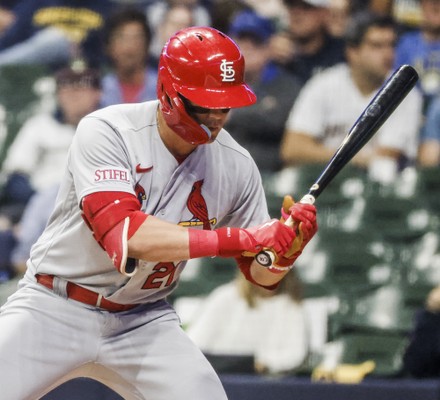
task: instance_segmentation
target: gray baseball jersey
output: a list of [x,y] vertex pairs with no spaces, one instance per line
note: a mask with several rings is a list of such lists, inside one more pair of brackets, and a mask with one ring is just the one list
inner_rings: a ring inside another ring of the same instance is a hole
[[[111,106],[88,115],[79,125],[70,149],[67,169],[56,202],[55,209],[44,232],[32,249],[27,272],[18,289],[0,312],[0,358],[3,367],[0,374],[0,385],[7,398],[35,398],[53,385],[68,377],[79,367],[83,375],[91,375],[124,394],[124,398],[185,399],[226,399],[225,395],[215,374],[194,344],[182,333],[173,309],[162,300],[175,288],[186,262],[165,260],[161,263],[137,260],[137,272],[129,277],[117,271],[109,257],[96,241],[81,216],[80,203],[83,196],[100,191],[122,191],[136,195],[144,212],[176,224],[200,229],[227,225],[245,227],[259,224],[269,219],[266,202],[259,173],[249,153],[237,144],[224,129],[214,143],[200,146],[180,164],[164,146],[158,132],[157,119],[158,101],[144,103]],[[145,303],[132,310],[113,314],[59,296],[35,282],[35,274],[55,275],[62,282],[69,281],[101,294],[109,300],[122,304]],[[205,212],[199,213],[190,205],[196,195],[206,203]],[[33,307],[36,318],[20,318],[28,307]],[[96,368],[84,371],[84,367],[98,363],[107,370],[100,374]],[[36,358],[32,353],[44,346],[47,352]],[[16,364],[24,367],[17,372]],[[118,373],[118,380],[110,374]],[[174,352],[170,356],[170,344]]]
[[189,210],[188,203],[194,185],[200,185],[200,194],[206,202],[209,222],[212,227],[225,225],[246,227],[264,222],[269,218],[259,174],[251,157],[223,130],[214,143],[198,147],[189,157],[179,164],[164,145],[158,134],[156,114],[158,101],[109,107],[91,114],[80,123],[69,154],[68,170],[60,190],[54,213],[46,230],[32,250],[28,265],[33,274],[51,274],[76,283],[103,294],[109,300],[119,303],[137,303],[154,301],[164,297],[175,287],[179,274],[186,263],[179,261],[174,262],[175,268],[170,268],[169,274],[160,278],[153,270],[157,263],[138,261],[138,272],[131,278],[121,274],[116,270],[107,254],[94,239],[91,232],[82,220],[79,204],[83,197],[98,191],[121,191],[135,194],[141,203],[142,211],[173,223],[203,229],[203,221]]

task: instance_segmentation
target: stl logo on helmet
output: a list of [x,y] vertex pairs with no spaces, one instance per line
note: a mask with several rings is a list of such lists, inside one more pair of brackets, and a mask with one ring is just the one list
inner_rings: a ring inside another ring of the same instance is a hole
[[220,65],[221,75],[223,83],[224,82],[231,82],[235,81],[235,71],[233,68],[233,63],[232,61],[228,61],[225,59],[223,59]]

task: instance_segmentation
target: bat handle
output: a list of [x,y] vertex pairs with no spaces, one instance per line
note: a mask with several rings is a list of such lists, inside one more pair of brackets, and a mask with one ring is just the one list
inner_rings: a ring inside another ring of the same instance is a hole
[[313,205],[314,204],[316,199],[312,194],[308,193],[301,198],[300,203],[305,204],[309,204]]
[[[257,263],[266,268],[270,268],[273,264],[276,258],[274,252],[268,249],[259,252],[255,257]],[[300,203],[307,204],[314,204],[316,198],[310,193],[305,195],[301,198]],[[290,215],[289,218],[285,221],[285,225],[293,227],[294,221]]]

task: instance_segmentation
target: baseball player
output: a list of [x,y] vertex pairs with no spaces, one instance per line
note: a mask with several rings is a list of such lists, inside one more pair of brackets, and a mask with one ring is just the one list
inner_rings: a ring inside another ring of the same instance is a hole
[[[78,376],[88,376],[109,386],[125,399],[186,400],[225,400],[226,395],[216,374],[201,352],[185,334],[173,309],[164,299],[176,286],[186,260],[201,257],[235,257],[242,272],[249,281],[265,287],[276,287],[317,229],[315,206],[296,203],[289,207],[287,196],[282,220],[270,219],[258,170],[248,153],[222,128],[230,108],[246,106],[255,103],[255,95],[243,81],[244,61],[239,49],[231,39],[213,28],[193,27],[178,32],[165,45],[160,59],[157,91],[159,99],[143,103],[111,106],[88,115],[79,124],[70,151],[65,176],[58,195],[54,211],[44,232],[32,249],[26,272],[17,290],[0,310],[0,388],[4,399],[36,399],[63,382]],[[258,264],[254,257],[263,249],[270,249],[275,256],[275,263],[268,267]],[[297,227],[293,228],[282,222],[291,215]]]

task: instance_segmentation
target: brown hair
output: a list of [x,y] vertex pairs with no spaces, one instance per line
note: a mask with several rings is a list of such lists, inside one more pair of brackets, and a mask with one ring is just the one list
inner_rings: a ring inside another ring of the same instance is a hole
[[286,294],[294,301],[298,303],[302,302],[303,295],[302,284],[295,269],[292,269],[281,281],[275,289],[271,290],[256,285],[248,281],[241,272],[239,272],[236,279],[239,292],[251,308],[255,307],[257,298],[262,297],[268,297],[282,294]]

